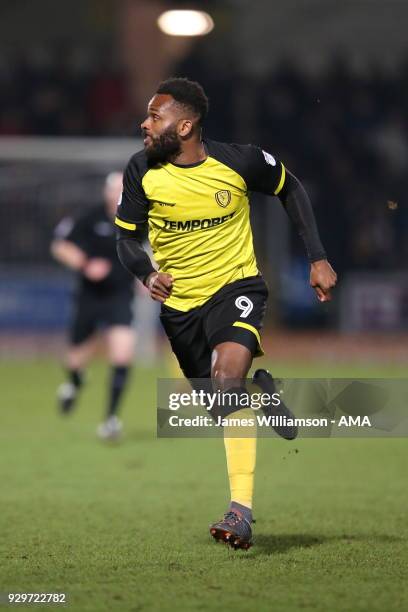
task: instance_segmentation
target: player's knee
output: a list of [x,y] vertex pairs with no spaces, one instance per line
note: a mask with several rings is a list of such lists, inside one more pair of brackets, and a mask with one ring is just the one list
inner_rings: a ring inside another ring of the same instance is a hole
[[240,386],[242,381],[246,376],[251,364],[251,353],[246,347],[235,345],[232,347],[225,344],[215,348],[212,355],[211,377],[216,388],[223,390],[233,387]]
[[118,366],[127,365],[132,362],[134,357],[135,343],[134,334],[131,328],[122,327],[124,328],[113,328],[108,333],[107,339],[108,341],[108,355],[110,362]]
[[73,346],[69,348],[66,355],[65,360],[66,367],[70,369],[82,369],[87,363],[90,351],[90,347],[84,343],[83,345]]
[[239,364],[229,362],[222,359],[215,359],[212,366],[211,376],[215,386],[218,389],[224,390],[232,387],[239,386],[241,380],[245,375],[242,368]]

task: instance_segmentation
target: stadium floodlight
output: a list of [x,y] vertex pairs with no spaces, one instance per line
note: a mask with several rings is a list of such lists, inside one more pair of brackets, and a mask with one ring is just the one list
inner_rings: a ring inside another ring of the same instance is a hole
[[173,36],[202,36],[211,32],[214,27],[214,21],[208,13],[202,11],[190,10],[169,10],[161,14],[157,22],[159,27],[165,34]]

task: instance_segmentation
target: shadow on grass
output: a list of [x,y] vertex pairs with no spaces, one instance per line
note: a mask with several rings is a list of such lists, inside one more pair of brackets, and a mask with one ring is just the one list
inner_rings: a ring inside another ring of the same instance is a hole
[[254,538],[254,548],[255,556],[260,555],[268,555],[285,553],[292,549],[310,548],[319,546],[323,544],[335,542],[341,542],[348,544],[355,542],[365,542],[374,544],[379,543],[394,543],[400,541],[401,538],[385,534],[375,534],[371,535],[357,534],[342,534],[334,536],[328,536],[313,534],[280,534],[276,535],[259,533]]
[[129,442],[132,443],[136,441],[147,441],[145,440],[151,441],[156,439],[156,435],[154,430],[138,429],[130,429],[126,432],[122,441],[125,444]]
[[100,446],[111,449],[121,450],[124,448],[135,447],[135,443],[146,442],[146,441],[150,442],[154,439],[154,435],[150,431],[140,430],[141,431],[133,430],[125,430],[124,434],[118,438],[103,440],[97,440]]

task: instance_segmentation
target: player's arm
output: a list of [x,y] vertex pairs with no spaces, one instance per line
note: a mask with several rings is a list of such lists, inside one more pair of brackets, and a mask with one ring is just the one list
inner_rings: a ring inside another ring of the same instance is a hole
[[65,217],[59,223],[55,229],[53,239],[50,246],[50,250],[51,254],[58,262],[74,271],[81,271],[85,266],[88,258],[86,252],[81,246],[81,237],[84,234],[83,221],[79,221],[69,217]]
[[81,271],[87,263],[87,256],[85,252],[75,244],[67,240],[57,238],[52,241],[50,249],[52,256],[60,263],[74,271]]
[[323,302],[331,299],[331,290],[336,284],[337,276],[328,261],[325,251],[321,242],[312,206],[306,191],[299,180],[271,155],[256,147],[250,147],[250,162],[248,166],[248,185],[249,189],[276,196],[280,199],[293,225],[303,241],[308,258],[311,265],[310,278],[310,284],[315,290],[319,300]]
[[152,298],[163,303],[170,296],[173,280],[169,274],[156,271],[148,255],[143,247],[143,242],[148,213],[148,202],[144,193],[141,183],[139,170],[135,161],[131,159],[124,174],[123,189],[122,197],[118,207],[115,223],[117,227],[117,252],[122,265],[148,288]]
[[335,285],[337,280],[337,276],[327,259],[325,251],[321,242],[312,206],[306,191],[298,179],[288,171],[284,170],[286,175],[284,181],[281,191],[277,194],[283,205],[289,217],[303,241],[309,261],[311,265],[310,276],[310,284],[315,290],[319,300],[323,302],[331,300],[331,290]]
[[89,280],[96,283],[105,279],[111,271],[112,266],[109,260],[102,258],[90,257],[86,251],[87,237],[89,234],[88,220],[86,216],[75,221],[69,218],[63,219],[56,228],[54,234],[54,239],[51,244],[50,250],[53,257],[60,263],[72,270],[81,273]]
[[132,234],[128,233],[124,228],[119,228],[117,235],[117,252],[122,265],[145,285],[149,290],[151,297],[158,301],[163,302],[170,296],[172,285],[172,277],[168,274],[156,271],[148,255],[143,247],[143,233],[137,230]]

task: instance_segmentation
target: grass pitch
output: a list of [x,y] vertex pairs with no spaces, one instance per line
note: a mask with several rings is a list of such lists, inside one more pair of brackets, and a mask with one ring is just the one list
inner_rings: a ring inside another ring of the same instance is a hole
[[[105,369],[102,364],[93,365],[77,411],[66,419],[56,414],[53,395],[62,375],[55,361],[2,363],[0,429],[1,458],[0,567],[0,592],[62,592],[67,592],[68,608],[79,612],[114,610],[126,612],[183,610],[284,611],[402,611],[408,608],[407,489],[407,441],[403,439],[311,439],[292,442],[264,439],[259,440],[255,504],[255,546],[248,552],[235,552],[209,539],[208,524],[222,515],[228,501],[228,486],[222,440],[157,440],[155,436],[155,379],[165,372],[136,368],[123,408],[126,435],[120,445],[102,445],[93,434],[104,408]],[[310,365],[306,368],[274,367],[275,374],[295,376],[368,376],[407,375],[404,371],[365,368],[336,370]]]

